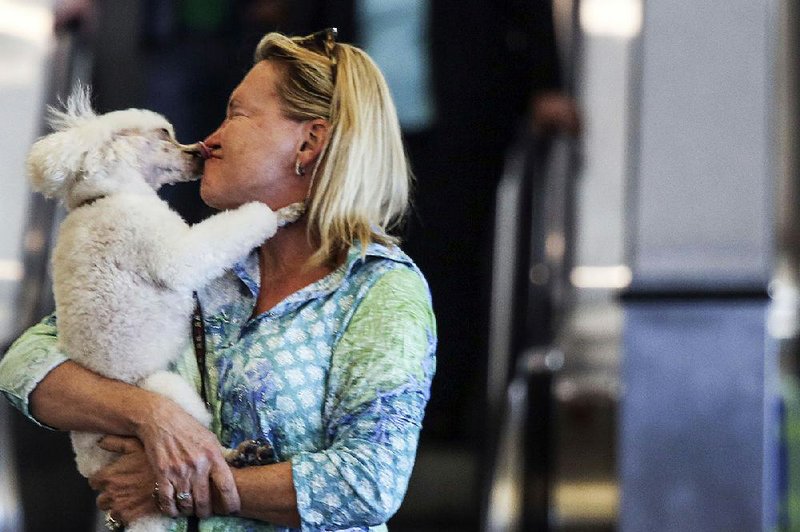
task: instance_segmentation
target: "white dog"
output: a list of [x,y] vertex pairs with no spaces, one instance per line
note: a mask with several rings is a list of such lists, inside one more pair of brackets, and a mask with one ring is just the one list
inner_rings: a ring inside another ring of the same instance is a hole
[[[189,346],[191,317],[194,306],[193,293],[275,233],[279,219],[266,205],[256,202],[213,216],[191,228],[155,194],[163,184],[196,179],[201,170],[205,145],[182,146],[175,141],[172,127],[164,117],[146,110],[131,109],[98,116],[91,110],[89,91],[78,89],[68,100],[65,112],[51,110],[54,132],[35,142],[28,158],[28,172],[33,188],[49,197],[61,198],[69,212],[60,228],[53,258],[53,279],[60,349],[74,361],[104,376],[135,384],[170,397],[208,427],[210,417],[195,390],[179,377],[163,370]],[[88,477],[115,459],[115,455],[96,447],[101,434],[75,433],[71,434],[79,472]],[[170,520],[153,516],[129,525],[128,530],[163,530]]]

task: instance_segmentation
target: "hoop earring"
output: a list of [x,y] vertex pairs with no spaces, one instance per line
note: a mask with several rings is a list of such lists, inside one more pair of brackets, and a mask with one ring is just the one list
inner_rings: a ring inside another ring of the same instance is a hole
[[301,165],[299,158],[296,161],[295,168],[295,172],[297,176],[304,176],[305,174],[305,170]]

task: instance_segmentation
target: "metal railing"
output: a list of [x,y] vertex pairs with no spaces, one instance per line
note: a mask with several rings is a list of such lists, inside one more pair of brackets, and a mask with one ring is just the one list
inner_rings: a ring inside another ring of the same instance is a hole
[[572,258],[575,169],[577,165],[577,140],[568,138],[537,139],[525,134],[509,153],[505,174],[498,187],[492,289],[489,363],[487,393],[491,437],[483,495],[482,531],[548,530],[552,457],[552,419],[553,403],[551,391],[553,376],[561,367],[564,359],[560,346],[561,324],[570,304],[571,294],[568,283],[568,271]]
[[[16,299],[12,338],[18,337],[20,333],[54,309],[49,271],[49,262],[57,225],[63,216],[63,209],[55,202],[31,191],[28,201],[28,215],[23,232],[23,274]],[[0,406],[0,471],[7,473],[0,476],[0,509],[7,507],[9,512],[0,511],[0,532],[15,532],[31,527],[29,513],[33,511],[25,496],[43,489],[40,475],[14,474],[23,471],[24,465],[16,459],[27,449],[35,449],[35,454],[47,455],[48,446],[51,439],[13,414],[4,402]],[[64,29],[55,33],[53,50],[47,66],[49,78],[44,104],[54,105],[65,99],[71,88],[78,80],[86,82],[91,76],[91,53],[83,35],[78,27]],[[39,131],[45,134],[46,128],[42,113]],[[0,346],[0,354],[7,351],[9,344]],[[55,522],[65,516],[52,515]],[[54,471],[53,485],[59,485]]]

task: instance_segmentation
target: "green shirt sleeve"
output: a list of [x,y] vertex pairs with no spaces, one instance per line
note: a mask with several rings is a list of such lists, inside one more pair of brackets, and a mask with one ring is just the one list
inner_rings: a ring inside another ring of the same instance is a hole
[[329,393],[334,392],[331,412],[351,412],[372,401],[380,394],[401,388],[412,382],[428,384],[433,375],[435,362],[433,358],[436,340],[436,326],[427,286],[416,272],[407,267],[385,273],[369,291],[359,306],[334,351],[329,382],[331,386]]
[[50,315],[29,329],[19,338],[14,342],[0,362],[0,392],[9,400],[12,405],[34,422],[46,428],[51,428],[41,423],[31,415],[29,401],[30,395],[42,379],[53,369],[68,359],[57,347],[56,320],[55,315]]
[[370,289],[358,307],[333,353],[324,415],[328,440],[326,450],[314,453],[301,453],[292,458],[293,476],[304,531],[354,528],[380,525],[393,515],[403,499],[412,469],[425,408],[435,367],[436,330],[428,290],[421,276],[413,270],[404,268],[385,273]]

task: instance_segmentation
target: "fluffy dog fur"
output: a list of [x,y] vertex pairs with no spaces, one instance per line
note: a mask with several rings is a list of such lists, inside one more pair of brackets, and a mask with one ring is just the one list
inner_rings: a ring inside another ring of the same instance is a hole
[[[277,217],[266,205],[256,202],[219,214],[190,227],[157,196],[156,190],[164,184],[196,179],[203,164],[197,146],[182,146],[175,141],[172,127],[163,116],[138,108],[98,115],[91,110],[88,90],[77,90],[68,100],[65,112],[51,110],[54,132],[33,145],[28,160],[28,175],[35,190],[63,201],[69,212],[61,226],[53,257],[53,280],[61,351],[78,363],[102,375],[138,385],[171,398],[207,426],[211,419],[195,390],[178,377],[163,370],[190,346],[190,317],[194,306],[192,293],[276,232]],[[78,471],[89,477],[116,456],[96,446],[100,434],[72,433]],[[129,524],[128,530],[163,530],[170,520],[154,516]]]

